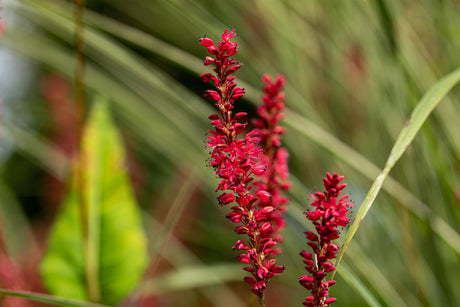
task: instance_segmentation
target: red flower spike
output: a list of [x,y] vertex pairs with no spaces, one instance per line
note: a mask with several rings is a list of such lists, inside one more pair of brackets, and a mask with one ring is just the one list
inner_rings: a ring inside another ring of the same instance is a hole
[[262,105],[257,108],[258,117],[253,122],[255,129],[260,137],[260,142],[263,148],[263,154],[260,159],[260,165],[267,165],[267,170],[256,179],[256,188],[260,191],[266,191],[272,195],[270,201],[262,201],[258,205],[262,207],[267,206],[272,206],[275,210],[269,215],[272,222],[272,232],[271,237],[278,242],[282,241],[282,236],[279,234],[286,224],[282,215],[286,210],[286,205],[289,199],[282,195],[282,191],[289,189],[290,185],[286,182],[289,174],[287,165],[288,153],[286,149],[281,147],[280,136],[285,133],[285,129],[278,125],[283,116],[280,111],[285,108],[284,101],[284,95],[281,91],[284,84],[284,76],[280,75],[274,79],[267,75],[263,75],[262,80],[264,83],[262,101]]
[[300,284],[312,293],[313,296],[307,297],[303,303],[303,305],[311,307],[324,307],[335,301],[337,298],[326,298],[329,294],[328,290],[336,281],[324,281],[328,273],[334,271],[336,268],[333,263],[327,260],[336,258],[339,247],[330,241],[340,238],[339,227],[345,227],[351,221],[346,217],[349,213],[349,208],[353,206],[352,202],[348,201],[348,195],[343,197],[339,197],[341,190],[345,188],[347,184],[340,184],[344,177],[328,173],[323,181],[326,192],[316,192],[311,194],[312,205],[312,211],[304,213],[315,227],[317,234],[310,231],[306,232],[307,243],[313,250],[315,257],[310,253],[305,251],[300,252],[307,270],[311,275],[302,276],[299,280]]
[[[249,265],[243,269],[252,276],[247,276],[244,281],[252,287],[251,291],[261,297],[271,277],[283,272],[285,267],[275,265],[277,260],[273,258],[277,253],[277,249],[272,248],[277,242],[270,237],[274,232],[272,224],[276,223],[275,214],[278,209],[270,205],[273,198],[270,192],[262,189],[254,189],[255,181],[255,176],[264,176],[268,164],[263,164],[262,149],[259,145],[261,141],[258,131],[252,131],[241,137],[247,124],[238,121],[248,114],[244,112],[232,113],[235,101],[243,96],[245,91],[236,85],[234,73],[242,66],[238,62],[230,58],[238,52],[238,44],[231,39],[237,35],[234,30],[225,30],[222,36],[222,41],[216,43],[207,37],[200,39],[200,44],[208,49],[211,56],[205,57],[204,66],[214,65],[213,73],[206,73],[201,76],[202,80],[213,85],[215,89],[206,91],[204,96],[214,101],[219,111],[219,115],[215,114],[208,117],[214,130],[209,131],[206,147],[211,149],[210,164],[221,181],[216,190],[224,192],[217,197],[221,205],[236,203],[225,217],[232,222],[239,224],[235,229],[236,233],[247,236],[245,240],[238,240],[233,247],[233,250],[247,251],[238,257],[239,261]],[[257,208],[258,203],[266,203],[267,207],[263,208]]]

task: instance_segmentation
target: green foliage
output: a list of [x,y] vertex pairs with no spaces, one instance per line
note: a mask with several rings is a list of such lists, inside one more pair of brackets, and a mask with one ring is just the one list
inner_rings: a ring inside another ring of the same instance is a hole
[[[48,250],[41,266],[41,271],[46,285],[52,294],[64,297],[83,300],[89,300],[89,291],[97,292],[97,301],[106,304],[116,304],[134,288],[142,275],[147,263],[146,242],[139,213],[126,171],[125,155],[119,135],[109,114],[107,102],[96,100],[84,132],[82,144],[84,179],[83,195],[88,207],[88,214],[85,221],[81,216],[81,205],[76,175],[71,179],[73,183],[68,196],[56,220],[50,236]],[[88,289],[87,278],[97,278],[93,285],[98,289]],[[87,230],[82,230],[82,219],[84,226]],[[85,237],[83,231],[87,232]]]

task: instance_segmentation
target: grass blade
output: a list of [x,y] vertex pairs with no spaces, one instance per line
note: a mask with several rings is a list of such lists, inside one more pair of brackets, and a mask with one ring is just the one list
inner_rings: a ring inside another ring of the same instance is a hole
[[356,275],[352,273],[351,269],[344,262],[340,268],[339,267],[339,272],[340,276],[346,280],[348,284],[349,285],[355,289],[365,300],[368,304],[369,306],[374,307],[378,307],[382,306],[377,300],[375,297],[363,283],[357,277],[356,279]]
[[19,291],[4,289],[0,289],[0,294],[5,295],[19,297],[38,302],[48,303],[56,306],[69,307],[109,307],[106,305],[104,305],[75,300],[63,298],[55,296],[38,293],[31,292],[27,291]]
[[347,247],[357,230],[360,224],[370,209],[386,178],[393,167],[405,151],[412,141],[424,122],[436,106],[444,97],[460,80],[460,69],[457,69],[437,82],[422,98],[412,113],[394,144],[384,168],[374,182],[369,191],[348,231],[345,239],[344,246],[338,258],[337,265],[339,264]]

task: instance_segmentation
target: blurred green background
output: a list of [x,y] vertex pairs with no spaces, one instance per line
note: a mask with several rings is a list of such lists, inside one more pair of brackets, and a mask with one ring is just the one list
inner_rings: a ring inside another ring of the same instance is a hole
[[[217,41],[225,28],[236,28],[240,52],[234,57],[245,65],[237,73],[238,84],[247,90],[237,107],[253,116],[261,93],[261,74],[286,75],[286,117],[283,124],[288,130],[283,140],[290,153],[291,189],[281,263],[288,269],[270,283],[266,295],[266,306],[299,306],[307,293],[296,280],[305,273],[298,251],[308,248],[303,234],[310,226],[302,213],[307,209],[309,192],[322,189],[322,177],[329,171],[345,175],[346,189],[358,207],[384,163],[399,132],[422,95],[439,79],[460,66],[460,0],[352,1],[242,0],[222,1],[200,0],[87,0],[85,13],[87,66],[88,108],[96,94],[107,98],[128,152],[128,166],[150,244],[150,264],[141,284],[123,306],[245,306],[250,299],[249,286],[242,282],[243,272],[231,247],[238,238],[224,216],[229,210],[217,205],[215,189],[218,181],[206,165],[205,135],[210,128],[207,117],[215,111],[211,103],[201,97],[207,86],[201,83],[199,75],[209,70],[201,64],[208,51],[197,42],[204,34]],[[75,111],[73,92],[75,59],[73,43],[74,24],[72,3],[68,1],[3,0],[2,15],[7,24],[0,50],[1,139],[0,144],[0,224],[2,252],[15,262],[23,281],[14,285],[2,282],[1,287],[44,292],[36,267],[45,251],[48,232],[65,193],[70,159],[76,148]],[[346,253],[331,295],[338,299],[334,306],[460,306],[460,90],[457,86],[438,106],[395,168]]]

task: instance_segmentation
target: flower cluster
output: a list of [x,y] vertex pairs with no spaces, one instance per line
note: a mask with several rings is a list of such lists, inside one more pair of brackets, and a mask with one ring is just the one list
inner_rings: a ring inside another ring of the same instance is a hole
[[249,132],[243,137],[238,137],[242,133],[247,124],[238,121],[247,114],[243,112],[232,114],[233,102],[244,95],[244,90],[235,84],[235,76],[230,76],[240,68],[241,64],[230,58],[239,51],[236,43],[230,40],[237,35],[234,31],[225,30],[222,36],[222,40],[216,44],[210,39],[206,37],[200,39],[200,44],[208,49],[211,56],[205,57],[204,66],[214,65],[214,73],[206,73],[200,76],[204,82],[212,82],[216,90],[208,90],[204,96],[214,101],[220,113],[209,116],[214,130],[209,131],[207,147],[212,149],[210,163],[221,180],[216,190],[221,193],[218,197],[220,205],[226,205],[236,203],[226,216],[231,222],[239,224],[235,230],[238,234],[246,235],[247,239],[237,241],[233,248],[244,252],[237,259],[248,266],[243,269],[252,275],[245,277],[245,281],[252,286],[252,292],[261,297],[267,284],[272,277],[284,271],[284,267],[276,265],[276,259],[274,259],[276,242],[270,237],[273,229],[270,217],[276,208],[269,205],[259,205],[269,203],[272,196],[268,191],[260,189],[254,192],[254,177],[264,174],[268,166],[258,163],[262,150],[259,144],[260,140],[256,131]]
[[6,24],[3,18],[0,15],[0,39],[2,38],[5,31]]
[[344,196],[339,198],[342,189],[346,188],[346,184],[340,184],[344,177],[327,173],[327,177],[323,178],[324,184],[326,191],[323,193],[318,191],[311,195],[312,205],[315,209],[304,213],[310,221],[312,221],[316,229],[317,234],[309,231],[305,233],[308,241],[308,245],[312,248],[313,254],[304,250],[300,253],[306,266],[307,271],[311,274],[300,277],[299,281],[301,285],[311,292],[311,296],[305,298],[303,305],[312,307],[325,306],[335,301],[335,297],[327,298],[329,294],[328,290],[336,281],[325,281],[326,274],[336,269],[330,260],[336,258],[339,247],[330,242],[340,237],[339,228],[347,226],[350,221],[347,217],[349,213],[349,208],[353,206],[352,202],[348,200],[349,195]]
[[274,81],[269,75],[263,75],[262,78],[265,84],[263,89],[262,104],[257,110],[258,118],[252,121],[261,139],[261,144],[263,148],[263,154],[260,158],[263,165],[267,165],[267,170],[263,175],[259,176],[256,185],[258,189],[267,191],[272,195],[271,202],[263,205],[270,205],[275,208],[270,217],[273,223],[273,231],[272,238],[277,242],[281,241],[283,237],[279,234],[286,224],[281,214],[286,211],[287,197],[282,196],[282,190],[288,190],[290,185],[286,182],[289,174],[287,164],[288,152],[285,148],[281,147],[280,135],[285,134],[285,128],[278,125],[283,117],[282,111],[285,107],[284,101],[285,95],[281,91],[285,82],[284,75],[279,75]]

